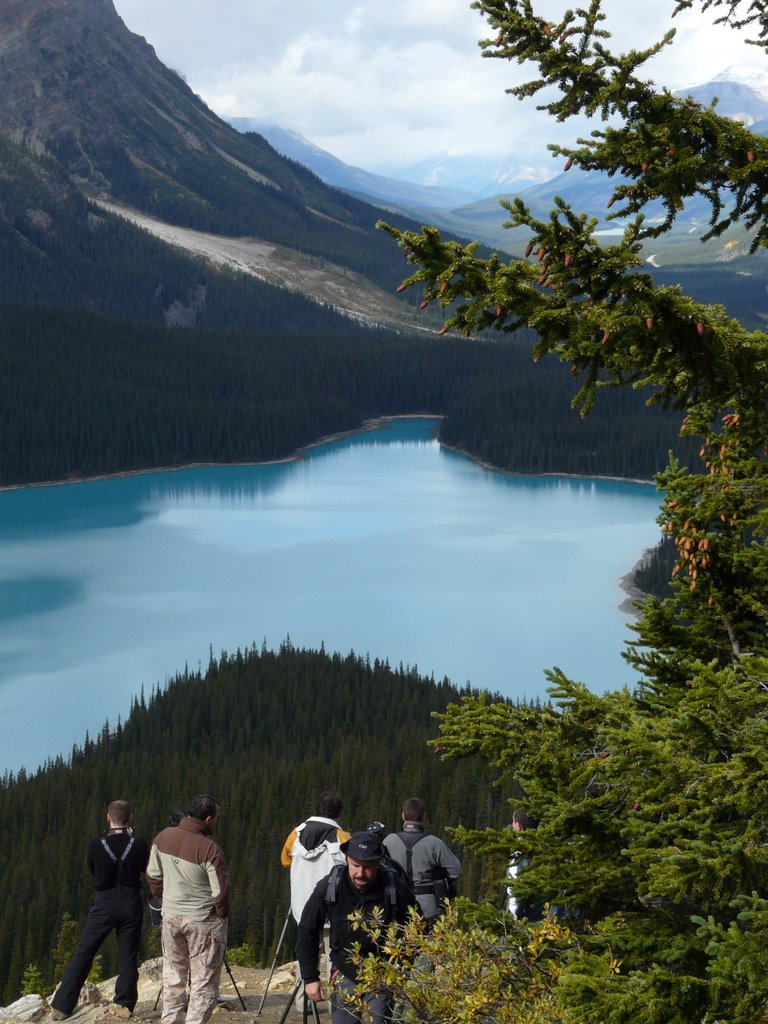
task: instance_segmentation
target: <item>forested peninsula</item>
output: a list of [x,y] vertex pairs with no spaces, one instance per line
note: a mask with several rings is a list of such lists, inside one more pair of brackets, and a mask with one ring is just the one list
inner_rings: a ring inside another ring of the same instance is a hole
[[[441,416],[440,440],[497,468],[520,473],[568,473],[650,479],[665,463],[670,449],[692,458],[691,442],[678,438],[680,414],[646,405],[647,393],[608,390],[601,394],[592,415],[584,419],[568,405],[577,387],[568,371],[552,359],[536,365],[531,358],[531,336],[489,341],[416,336],[363,326],[335,315],[318,316],[312,334],[272,326],[253,331],[164,327],[80,310],[7,304],[0,306],[3,343],[0,349],[0,486],[81,479],[101,475],[198,463],[247,463],[282,459],[325,436],[359,428],[364,421],[381,417],[425,413]],[[314,313],[322,308],[298,298]]]

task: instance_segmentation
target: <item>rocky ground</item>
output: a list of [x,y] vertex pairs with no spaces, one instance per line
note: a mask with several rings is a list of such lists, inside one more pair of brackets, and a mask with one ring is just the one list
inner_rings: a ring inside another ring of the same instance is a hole
[[[280,966],[273,975],[262,1011],[258,1014],[268,974],[267,970],[231,966],[232,975],[245,1005],[244,1010],[228,972],[223,972],[219,1003],[211,1019],[211,1024],[279,1024],[294,986],[294,963]],[[87,986],[83,991],[82,1000],[71,1017],[72,1024],[120,1024],[121,1019],[110,1012],[114,983],[113,979],[96,986]],[[160,958],[142,964],[139,982],[139,999],[132,1019],[138,1023],[159,1021],[161,1016],[161,1001],[157,1000],[161,985],[162,962]],[[5,1024],[52,1024],[50,1006],[38,996],[29,996],[5,1008],[0,1008],[0,1023]],[[301,1021],[301,1015],[292,1008],[287,1019],[287,1024]],[[328,1022],[325,1004],[319,1006],[321,1021]]]

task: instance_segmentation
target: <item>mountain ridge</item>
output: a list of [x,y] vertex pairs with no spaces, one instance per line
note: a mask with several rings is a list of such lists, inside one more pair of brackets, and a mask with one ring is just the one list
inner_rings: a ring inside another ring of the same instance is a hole
[[[109,0],[7,0],[0,8],[0,245],[3,257],[0,298],[24,302],[74,303],[115,315],[164,316],[172,323],[204,323],[195,304],[204,277],[237,271],[304,295],[365,324],[375,322],[422,329],[431,319],[415,315],[419,296],[395,293],[403,275],[402,256],[388,237],[374,227],[383,210],[324,184],[311,170],[281,156],[259,134],[244,136],[206,107],[177,73],[162,65],[148,41],[128,30]],[[154,247],[147,282],[142,282],[142,243],[126,228],[114,230],[110,218],[118,208],[121,215],[172,246],[165,258]],[[208,271],[199,263],[179,268],[178,246],[207,261]],[[113,234],[122,237],[122,250],[104,249]],[[152,281],[152,265],[167,264]],[[240,259],[246,247],[259,258]],[[258,303],[253,312],[257,326],[261,319]],[[278,296],[272,304],[285,307]]]
[[[454,232],[479,238],[486,244],[509,249],[513,238],[502,230],[498,200],[517,195],[546,217],[556,194],[609,227],[615,223],[605,218],[611,184],[602,172],[584,172],[574,167],[567,177],[561,172],[547,173],[542,166],[524,167],[513,153],[506,157],[433,155],[388,177],[347,164],[295,132],[240,116],[228,120],[240,130],[247,127],[261,131],[278,150],[314,170],[326,183],[352,192],[362,198],[376,198],[389,208],[418,219],[431,213],[437,225]],[[757,132],[768,134],[768,76],[754,73],[744,75],[732,68],[717,74],[710,82],[677,91],[676,96],[691,96],[705,106],[717,99],[717,112],[740,121]],[[708,204],[689,201],[686,208],[686,221],[708,222]],[[455,183],[452,187],[430,183],[448,177]],[[490,203],[495,216],[486,215]]]
[[[311,171],[279,155],[261,135],[242,135],[209,109],[176,72],[164,67],[147,41],[127,30],[110,0],[29,0],[12,0],[2,8],[0,60],[0,133],[36,153],[52,156],[84,194],[119,202],[172,224],[229,236],[249,236],[283,245],[360,272],[383,287],[394,289],[402,277],[400,257],[390,240],[374,228],[381,210],[322,183]],[[396,301],[414,304],[409,295]]]

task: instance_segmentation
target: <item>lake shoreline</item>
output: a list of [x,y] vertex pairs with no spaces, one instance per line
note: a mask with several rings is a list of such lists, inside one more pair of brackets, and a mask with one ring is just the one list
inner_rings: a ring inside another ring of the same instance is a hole
[[619,611],[636,619],[640,618],[642,611],[642,605],[651,595],[640,589],[636,584],[637,573],[647,557],[654,549],[646,548],[635,564],[619,581],[620,588],[625,592],[626,596],[619,606]]
[[[292,454],[278,459],[242,462],[205,462],[187,463],[175,466],[162,466],[100,474],[92,476],[0,486],[0,492],[94,482],[150,474],[180,472],[191,469],[212,468],[226,466],[239,467],[281,465],[298,461],[308,452],[318,447],[359,434],[374,431],[384,423],[406,420],[422,419],[439,421],[443,419],[442,414],[413,413],[409,414],[377,417],[366,420],[358,427],[324,436],[296,450]],[[453,452],[469,459],[486,471],[512,477],[539,477],[573,479],[591,479],[612,482],[624,482],[647,486],[654,484],[652,480],[597,474],[582,474],[553,471],[536,473],[528,473],[506,469],[495,465],[465,449],[447,444],[437,438],[442,449]],[[636,618],[641,614],[636,604],[649,596],[635,586],[636,571],[651,549],[645,549],[635,564],[618,582],[626,597],[618,607],[621,612]]]
[[[625,596],[618,581],[656,539],[657,494],[649,488],[608,481],[496,475],[434,441],[442,420],[421,410],[419,417],[388,417],[316,442],[277,465],[214,467],[167,475],[128,473],[92,484],[7,494],[3,508],[3,614],[0,618],[0,649],[4,671],[0,710],[6,766],[42,764],[53,752],[65,751],[128,712],[140,691],[162,687],[180,672],[201,670],[213,652],[244,650],[257,643],[273,651],[289,637],[298,646],[339,652],[356,651],[512,697],[544,694],[546,667],[559,664],[600,692],[626,673],[619,655],[629,617],[617,611]],[[554,572],[565,611],[552,625]]]
[[[641,478],[635,478],[593,473],[578,473],[559,471],[533,472],[526,472],[504,469],[482,459],[469,451],[456,446],[452,446],[440,441],[441,448],[467,457],[483,468],[489,471],[513,477],[531,477],[577,479],[589,479],[613,482],[623,482],[653,486],[655,481]],[[404,417],[392,417],[389,419],[398,419]]]
[[[552,472],[529,474],[502,469],[484,461],[466,450],[439,442],[442,448],[455,452],[469,458],[484,469],[509,476],[522,477],[526,476],[553,477],[572,479],[590,479],[614,482],[625,482],[643,485],[653,485],[654,481],[637,478],[630,478],[604,475]],[[627,595],[618,607],[619,611],[636,619],[642,614],[642,609],[637,606],[650,596],[639,588],[635,582],[637,573],[646,558],[654,549],[646,548],[629,571],[622,576],[618,582],[621,589]]]
[[[32,488],[51,487],[125,478],[147,474],[168,473],[201,468],[265,466],[287,464],[300,460],[306,452],[318,447],[362,433],[374,431],[384,423],[402,420],[427,419],[439,421],[445,418],[440,414],[416,413],[377,417],[363,421],[359,427],[330,434],[295,450],[292,454],[277,459],[240,462],[191,462],[178,465],[149,467],[84,476],[6,485],[0,486],[0,493]],[[653,480],[596,474],[582,474],[552,471],[548,472],[529,473],[502,468],[486,461],[468,450],[449,445],[437,438],[442,448],[467,457],[485,470],[515,477],[557,477],[571,479],[589,479],[653,485]]]

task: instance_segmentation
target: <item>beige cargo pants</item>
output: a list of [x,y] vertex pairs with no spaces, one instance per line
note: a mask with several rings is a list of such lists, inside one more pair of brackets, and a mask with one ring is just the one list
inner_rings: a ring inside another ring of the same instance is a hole
[[217,1003],[221,971],[226,950],[227,922],[213,913],[203,921],[181,916],[163,915],[162,926],[163,970],[162,1009],[161,1024],[207,1024]]

